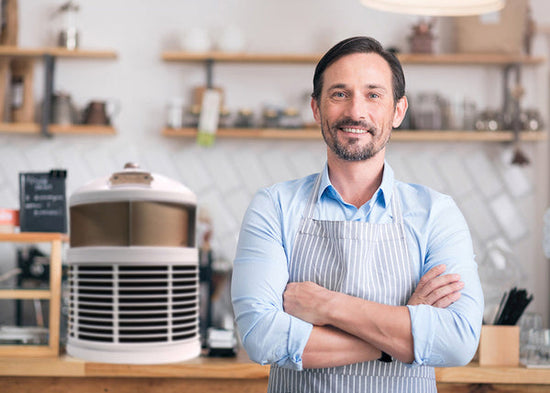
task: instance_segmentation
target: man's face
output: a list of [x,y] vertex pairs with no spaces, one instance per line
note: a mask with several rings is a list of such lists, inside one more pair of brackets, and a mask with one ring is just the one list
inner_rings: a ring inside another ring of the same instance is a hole
[[329,154],[335,154],[338,158],[349,161],[366,160],[384,151],[386,145],[391,135],[392,128],[399,126],[405,114],[407,107],[407,101],[405,96],[394,105],[392,85],[392,74],[389,65],[380,55],[373,53],[357,53],[342,57],[327,67],[323,75],[323,87],[319,101],[312,99],[312,107],[316,121],[321,127],[323,136],[329,148]]

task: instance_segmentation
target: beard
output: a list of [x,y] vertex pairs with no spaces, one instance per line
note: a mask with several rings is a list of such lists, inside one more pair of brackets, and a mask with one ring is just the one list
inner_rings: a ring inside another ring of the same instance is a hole
[[[321,131],[326,144],[338,158],[348,161],[362,161],[370,159],[382,150],[387,144],[391,136],[390,131],[385,139],[382,131],[372,124],[366,122],[356,121],[346,118],[336,122],[331,125],[326,121],[321,123]],[[371,140],[367,143],[361,146],[359,137],[348,136],[341,141],[338,137],[338,133],[340,129],[346,127],[359,127],[367,130],[372,136]]]

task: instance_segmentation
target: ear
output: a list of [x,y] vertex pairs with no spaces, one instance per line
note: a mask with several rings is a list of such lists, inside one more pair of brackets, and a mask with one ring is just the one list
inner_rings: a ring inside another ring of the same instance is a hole
[[321,120],[319,108],[318,104],[316,99],[312,98],[311,101],[311,106],[315,121],[319,125],[321,124]]
[[393,128],[396,128],[400,125],[404,118],[407,110],[408,108],[408,102],[406,96],[403,96],[397,103],[394,112],[393,120],[392,124]]

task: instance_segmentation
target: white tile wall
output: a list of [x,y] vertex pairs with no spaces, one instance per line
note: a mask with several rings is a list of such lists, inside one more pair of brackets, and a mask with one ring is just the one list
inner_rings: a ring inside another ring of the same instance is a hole
[[[213,218],[214,226],[213,245],[217,254],[225,259],[232,260],[243,214],[254,193],[260,188],[276,182],[308,175],[321,169],[325,162],[326,148],[321,140],[311,141],[217,140],[212,148],[203,148],[188,140],[163,140],[154,144],[146,140],[133,143],[109,143],[101,140],[85,150],[80,139],[59,139],[40,140],[32,145],[8,142],[0,146],[0,205],[10,207],[17,206],[18,176],[19,171],[33,171],[63,167],[68,169],[68,191],[69,195],[78,187],[93,179],[119,170],[126,161],[140,160],[145,168],[183,182],[197,194],[200,208],[208,211]],[[533,166],[518,168],[504,161],[502,147],[479,144],[450,145],[443,143],[393,143],[388,146],[387,158],[396,173],[398,179],[428,185],[442,192],[450,194],[461,208],[471,228],[477,255],[482,253],[487,241],[500,237],[507,239],[512,246],[534,232],[536,212],[532,212],[534,196],[538,190],[533,181]]]

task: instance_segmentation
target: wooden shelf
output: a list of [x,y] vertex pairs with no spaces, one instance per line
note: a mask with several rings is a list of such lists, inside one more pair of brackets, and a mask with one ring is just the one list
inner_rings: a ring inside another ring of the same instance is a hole
[[38,57],[46,55],[63,58],[95,58],[99,59],[103,58],[108,59],[112,59],[117,57],[117,52],[110,50],[88,50],[84,49],[70,50],[63,48],[30,48],[10,46],[0,46],[0,56],[17,57]]
[[219,62],[239,62],[244,63],[248,62],[253,63],[313,63],[317,61],[321,58],[321,55],[309,54],[296,54],[242,53],[208,52],[198,53],[175,51],[169,51],[167,52],[163,52],[162,57],[163,61],[172,61],[179,62],[183,61],[200,62],[208,60],[211,60]]
[[107,135],[116,135],[116,129],[111,126],[87,125],[57,125],[53,124],[49,126],[49,131],[53,134],[84,134]]
[[545,61],[545,57],[535,57],[523,55],[489,54],[457,53],[451,54],[404,54],[398,55],[399,60],[404,64],[418,64],[427,65],[431,64],[438,65],[502,65],[518,63],[526,65],[534,65],[541,64]]
[[21,289],[0,289],[0,299],[51,299],[51,294],[49,290],[43,290],[37,289],[33,290]]
[[[233,53],[215,52],[193,53],[181,51],[167,51],[162,53],[162,59],[165,61],[178,62],[203,62],[209,60],[219,62],[260,63],[315,63],[323,56],[319,54],[286,54],[252,53]],[[546,60],[542,57],[532,57],[521,55],[479,54],[457,53],[455,54],[402,54],[398,55],[399,60],[404,64],[420,64],[427,65],[431,64],[444,65],[478,65],[482,64],[491,65],[503,65],[517,63],[534,65],[543,63]]]
[[118,56],[116,51],[110,50],[88,49],[84,49],[70,50],[62,48],[49,48],[44,50],[45,54],[57,57],[64,58],[73,58],[108,59],[116,59]]
[[36,135],[40,134],[40,125],[37,123],[0,123],[0,133],[4,133],[25,134]]
[[[86,134],[93,135],[116,135],[116,129],[111,126],[81,125],[59,125],[53,124],[49,126],[49,132],[53,134],[71,134],[82,135]],[[29,135],[41,135],[40,125],[37,123],[0,123],[0,133],[26,134]]]
[[[404,141],[408,142],[417,141],[430,141],[485,142],[508,142],[513,141],[514,136],[512,131],[498,131],[494,132],[484,131],[433,131],[411,130],[393,130],[391,141]],[[322,139],[321,132],[317,129],[264,129],[242,128],[232,128],[228,129],[219,129],[215,137],[224,138],[274,139],[291,140],[313,140]],[[197,134],[196,128],[187,128],[177,129],[165,128],[162,132],[164,136],[172,137],[195,138]],[[522,132],[521,136],[521,140],[526,141],[543,141],[547,139],[547,133],[541,131],[537,132]]]
[[[316,129],[291,129],[287,130],[275,129],[234,128],[218,129],[216,136],[222,138],[240,138],[263,139],[320,139],[321,137],[320,131]],[[188,128],[176,129],[166,128],[162,131],[164,136],[194,138],[197,136],[197,130],[194,128]]]
[[[511,131],[472,131],[466,130],[462,131],[448,130],[436,131],[410,130],[393,130],[392,137],[393,141],[436,141],[477,142],[512,142],[514,139],[514,133]],[[542,131],[534,132],[525,131],[520,134],[520,140],[534,142],[547,140],[547,133]]]
[[54,232],[21,232],[19,233],[0,233],[0,242],[26,243],[37,242],[37,243],[44,242],[58,241],[67,242],[69,238],[67,234],[60,233]]
[[[113,59],[117,57],[117,53],[111,50],[85,49],[67,50],[69,49],[56,47],[50,48],[29,48],[14,46],[0,46],[0,57],[4,65],[10,62],[12,58],[25,58],[24,62],[29,63],[32,71],[32,63],[42,57],[45,64],[45,100],[50,101],[54,88],[54,67],[56,59],[62,58],[73,59]],[[48,124],[51,120],[48,116],[43,116],[44,123],[48,125],[48,134],[107,134],[111,135],[116,133],[114,128],[110,127],[83,126],[79,125],[63,126]],[[39,124],[30,122],[31,123],[0,123],[0,133],[6,133],[36,135],[42,135],[43,126]],[[30,96],[29,103],[29,108],[33,108],[32,99],[32,81],[29,82],[30,90],[24,94]],[[34,118],[32,110],[29,115],[24,118],[29,119]],[[27,84],[25,81],[25,89],[27,89]]]
[[60,310],[61,294],[61,245],[67,238],[67,234],[57,233],[31,232],[25,232],[21,233],[0,233],[0,242],[29,243],[51,243],[49,270],[50,275],[49,282],[49,289],[38,290],[22,289],[0,289],[0,299],[44,299],[49,300],[48,337],[48,345],[0,345],[0,356],[35,357],[56,357],[59,353]]

